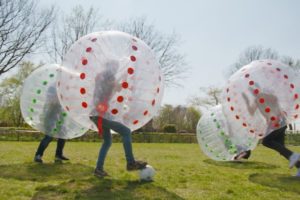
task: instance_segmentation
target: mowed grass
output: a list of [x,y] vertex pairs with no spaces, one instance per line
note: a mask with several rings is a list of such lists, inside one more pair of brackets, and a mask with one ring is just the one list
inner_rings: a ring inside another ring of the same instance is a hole
[[[218,162],[210,160],[201,152],[197,144],[133,144],[136,158],[148,161],[156,170],[155,181],[147,183],[138,182],[138,172],[126,172],[125,167],[125,162],[122,144],[114,143],[109,152],[105,167],[111,177],[100,179],[93,176],[93,172],[98,154],[100,143],[66,142],[65,153],[72,161],[64,164],[54,164],[53,160],[56,143],[52,142],[45,153],[44,160],[45,164],[34,164],[32,160],[38,144],[37,142],[0,142],[0,199],[51,199],[55,200],[62,199],[131,199],[223,199],[264,199],[300,199],[300,179],[291,176],[297,171],[287,169],[288,162],[278,154],[261,146],[254,151],[249,161],[241,163]],[[291,147],[294,150],[300,152],[300,147]]]

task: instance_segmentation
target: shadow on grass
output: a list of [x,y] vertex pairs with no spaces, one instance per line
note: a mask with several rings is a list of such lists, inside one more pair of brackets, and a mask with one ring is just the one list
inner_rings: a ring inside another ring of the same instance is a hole
[[261,162],[247,161],[216,161],[209,159],[207,159],[202,162],[204,162],[212,165],[225,167],[229,167],[237,169],[269,169],[278,168],[278,166]]
[[69,163],[59,164],[46,164],[26,163],[21,164],[5,165],[0,165],[0,178],[9,178],[13,179],[22,180],[42,182],[53,180],[62,180],[73,179],[77,177],[86,177],[91,176],[93,172],[93,168],[80,164],[73,164]]
[[93,178],[77,181],[79,180],[72,180],[61,184],[57,186],[46,186],[37,188],[37,193],[33,196],[32,200],[47,199],[51,200],[66,199],[96,200],[103,199],[122,199],[126,200],[139,199],[165,199],[184,200],[181,197],[161,187],[155,186],[154,182],[143,183],[138,181],[133,181],[119,180],[107,178],[103,179],[98,179],[93,177]]
[[258,184],[265,186],[276,188],[277,188],[283,191],[294,192],[300,194],[300,178],[298,177],[293,177],[288,174],[281,174],[261,173],[254,173],[256,174],[251,174],[249,177],[249,181]]

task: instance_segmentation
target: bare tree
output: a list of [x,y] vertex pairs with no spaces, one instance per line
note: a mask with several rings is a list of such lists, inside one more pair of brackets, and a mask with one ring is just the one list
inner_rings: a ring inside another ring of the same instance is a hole
[[17,66],[20,61],[27,55],[31,53],[39,47],[41,46],[42,36],[52,21],[54,15],[53,8],[46,10],[42,10],[41,12],[37,12],[37,4],[35,0],[0,0],[0,75],[4,73]]
[[178,48],[180,45],[180,39],[178,35],[174,32],[170,35],[166,35],[158,31],[153,24],[148,23],[145,17],[138,18],[132,19],[127,22],[122,23],[118,27],[123,31],[133,35],[139,38],[152,48],[156,54],[165,78],[165,82],[167,86],[181,85],[178,81],[183,80],[187,71],[188,71],[185,55],[179,52]]
[[300,61],[299,59],[295,59],[289,56],[282,56],[281,59],[282,62],[290,66],[295,69],[300,70]]
[[240,55],[238,59],[230,68],[229,76],[245,65],[249,64],[250,63],[255,60],[264,59],[273,59],[277,60],[279,57],[278,53],[270,48],[264,48],[261,46],[253,46],[246,48]]
[[92,6],[86,10],[80,5],[76,5],[72,10],[70,14],[66,15],[63,14],[57,18],[52,28],[51,35],[52,40],[50,44],[48,44],[48,53],[53,61],[58,62],[62,61],[63,57],[73,43],[81,37],[96,30],[97,28],[102,27],[106,27],[111,23],[107,20],[104,20],[102,16],[99,15],[97,11]]
[[209,87],[201,87],[200,90],[201,92],[199,96],[194,96],[188,99],[190,100],[188,100],[192,105],[197,106],[201,106],[205,108],[207,108],[215,106],[221,103],[221,95],[222,91],[221,88],[215,87],[216,86],[211,86]]

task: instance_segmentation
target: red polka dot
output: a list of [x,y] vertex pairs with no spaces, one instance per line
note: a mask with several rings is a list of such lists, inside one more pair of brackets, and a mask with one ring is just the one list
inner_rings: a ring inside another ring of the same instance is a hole
[[226,89],[227,93],[229,92],[229,88]]
[[259,101],[262,105],[265,101],[264,98],[260,98]]
[[58,86],[60,86],[60,81],[58,81]]
[[81,94],[85,94],[86,93],[86,89],[84,88],[80,88],[80,92]]
[[274,117],[273,115],[270,119],[272,120],[270,121],[275,121],[276,119],[275,115]]
[[95,42],[97,41],[97,38],[94,38],[90,41]]
[[230,107],[231,111],[234,111],[234,107],[230,106],[232,107]]
[[273,125],[275,126],[273,127],[279,128],[280,126],[281,125],[277,123]]
[[111,113],[115,115],[116,113],[117,115],[118,111],[117,109],[113,109],[112,108]]
[[134,56],[130,56],[130,60],[133,62],[137,61],[136,60],[136,57]]
[[249,85],[254,85],[254,81],[249,81]]
[[156,92],[159,93],[160,92],[160,88],[157,88]]
[[296,110],[299,109],[300,105],[299,107],[299,104],[296,104],[295,107]]
[[227,99],[228,102],[231,102],[229,101],[231,100],[229,96]]
[[145,117],[148,113],[147,109],[146,111],[143,112],[145,113],[143,113]]
[[276,68],[277,71],[281,71],[281,69],[280,68]]
[[124,89],[128,88],[128,83],[127,82],[123,82],[122,85],[122,86]]
[[133,44],[132,48],[135,52],[136,51],[139,49],[134,45]]
[[240,118],[237,114],[235,117],[238,121]]
[[85,73],[81,73],[80,75],[80,79],[85,79],[86,76]]
[[91,52],[93,50],[91,49],[93,48],[89,47],[87,49],[86,47],[86,52]]
[[263,134],[260,133],[258,136],[261,137],[263,137]]
[[298,119],[298,115],[294,115],[295,120],[297,117]]
[[65,107],[68,112],[70,110],[68,106]]
[[155,104],[155,100],[152,100],[152,103],[151,103],[153,107]]
[[290,86],[293,90],[294,88],[294,84],[290,84]]
[[82,58],[82,63],[83,65],[87,65],[88,61],[86,58]]
[[133,124],[138,124],[138,122],[140,121],[137,120],[133,121]]
[[283,78],[288,79],[288,76],[286,75],[283,76],[285,77]]
[[250,130],[251,133],[254,133],[254,130]]
[[272,110],[268,107],[266,109],[265,107],[265,112],[268,113]]
[[82,102],[82,106],[83,108],[87,108],[88,106],[89,105],[85,102]]
[[298,94],[296,94],[298,93],[294,94],[294,99],[298,99]]
[[129,74],[133,74],[134,73],[134,69],[130,67],[130,69],[129,67],[127,71],[128,73]]
[[245,78],[247,78],[251,75],[247,74],[246,73]]
[[256,89],[252,92],[256,95],[259,94],[259,89]]
[[245,123],[241,124],[245,127],[247,127],[247,124]]
[[117,99],[117,101],[121,103],[121,101],[122,103],[124,99],[123,96],[118,96]]

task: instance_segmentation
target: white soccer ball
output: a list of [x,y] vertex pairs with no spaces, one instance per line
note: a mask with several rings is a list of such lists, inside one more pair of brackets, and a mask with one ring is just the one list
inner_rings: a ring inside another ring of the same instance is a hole
[[155,174],[155,171],[153,167],[149,165],[146,165],[146,167],[144,169],[140,170],[140,180],[143,181],[152,181]]

